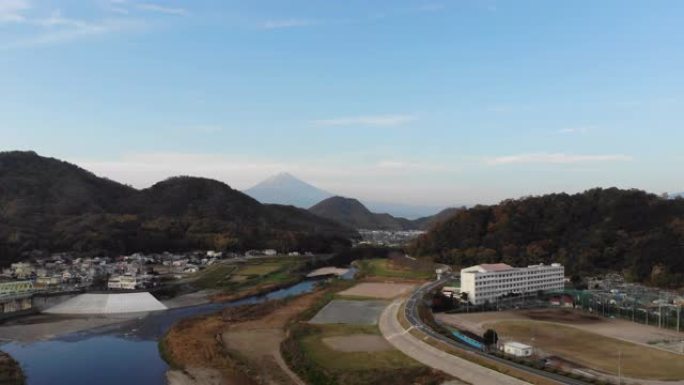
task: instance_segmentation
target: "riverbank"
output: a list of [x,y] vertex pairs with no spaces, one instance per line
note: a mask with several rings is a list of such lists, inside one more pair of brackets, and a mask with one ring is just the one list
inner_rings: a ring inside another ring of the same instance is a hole
[[18,362],[15,360],[8,354],[4,352],[0,351],[0,384],[7,385],[24,385],[26,382],[25,376]]
[[136,314],[130,314],[103,316],[92,316],[82,317],[51,315],[42,314],[32,315],[9,321],[0,325],[0,341],[14,341],[24,343],[28,343],[56,338],[62,336],[94,329],[116,325],[146,316],[149,313],[140,313]]
[[214,380],[218,379],[230,383],[248,385],[262,383],[272,383],[288,385],[302,385],[301,380],[288,368],[280,354],[280,344],[286,338],[285,327],[290,320],[316,302],[323,295],[321,291],[293,298],[267,302],[262,304],[248,305],[227,309],[215,314],[183,320],[174,325],[160,342],[160,349],[164,357],[172,367],[167,376],[170,385],[186,385],[207,383],[207,374],[211,375]]

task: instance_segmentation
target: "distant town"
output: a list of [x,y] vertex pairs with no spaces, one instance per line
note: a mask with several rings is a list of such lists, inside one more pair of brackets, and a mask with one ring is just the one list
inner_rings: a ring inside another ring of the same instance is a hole
[[[172,253],[168,252],[148,254],[138,253],[114,257],[95,256],[91,257],[75,257],[69,253],[56,253],[44,258],[31,258],[25,261],[13,263],[0,274],[0,284],[16,281],[31,281],[35,289],[72,290],[84,289],[107,290],[135,290],[148,289],[159,286],[162,281],[180,279],[197,272],[223,259],[246,259],[264,257],[277,257],[278,251],[271,249],[253,250],[243,253],[211,251],[197,251],[182,253]],[[283,254],[289,256],[314,256],[310,253],[290,252]]]

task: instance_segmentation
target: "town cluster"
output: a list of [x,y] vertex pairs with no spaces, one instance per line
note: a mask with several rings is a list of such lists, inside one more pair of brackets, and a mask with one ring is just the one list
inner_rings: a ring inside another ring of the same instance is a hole
[[[148,289],[159,285],[162,280],[179,279],[209,266],[222,259],[235,258],[273,257],[278,255],[277,250],[268,250],[252,250],[245,253],[232,253],[216,251],[197,251],[181,253],[168,252],[148,254],[138,253],[113,257],[103,256],[77,257],[67,253],[56,253],[46,257],[33,257],[21,262],[12,263],[8,268],[4,268],[0,274],[0,281],[31,280],[35,289],[76,290],[85,288],[119,290]],[[299,256],[296,251],[289,256]]]

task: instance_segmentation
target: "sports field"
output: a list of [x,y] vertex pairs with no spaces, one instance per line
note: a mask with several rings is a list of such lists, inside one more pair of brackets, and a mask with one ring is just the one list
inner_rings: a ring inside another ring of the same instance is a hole
[[671,380],[684,380],[684,356],[608,337],[576,328],[555,323],[535,321],[512,320],[485,324],[484,328],[494,328],[502,339],[518,341],[529,344],[549,355],[555,355],[589,368],[616,375],[621,360],[623,376],[640,379]]
[[503,340],[523,342],[535,347],[537,353],[546,356],[556,356],[581,366],[611,374],[617,374],[621,351],[623,375],[632,378],[659,380],[684,380],[684,355],[658,348],[652,344],[656,341],[684,341],[684,334],[621,320],[606,319],[582,312],[565,309],[538,309],[504,312],[493,312],[462,314],[439,314],[436,318],[442,322],[480,334],[489,328],[495,329]]
[[[676,352],[681,352],[681,346],[680,341],[684,342],[684,334],[671,330],[654,327],[618,319],[609,319],[578,311],[567,309],[535,309],[529,310],[459,314],[440,314],[436,317],[442,321],[480,334],[484,332],[483,324],[495,321],[512,320],[527,320],[545,322],[552,322],[574,327],[585,331],[650,347],[659,346],[665,349],[669,348]],[[669,346],[661,343],[665,341],[670,341]]]

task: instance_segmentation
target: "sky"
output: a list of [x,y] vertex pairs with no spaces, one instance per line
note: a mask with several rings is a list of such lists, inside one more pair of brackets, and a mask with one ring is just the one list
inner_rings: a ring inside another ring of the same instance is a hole
[[420,0],[270,1],[0,0],[0,150],[33,150],[42,155],[68,160],[103,176],[141,188],[173,175],[195,175],[218,179],[242,190],[277,172],[289,172],[328,191],[367,200],[436,205],[494,203],[503,199],[554,192],[577,192],[594,187],[638,188],[657,193],[684,191],[684,1],[634,1]]

